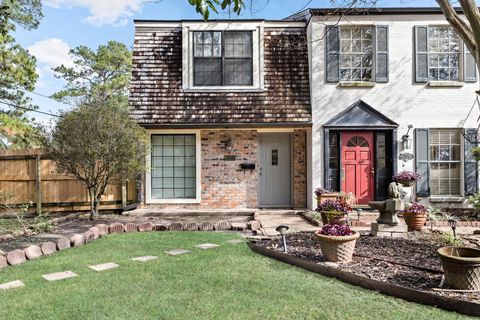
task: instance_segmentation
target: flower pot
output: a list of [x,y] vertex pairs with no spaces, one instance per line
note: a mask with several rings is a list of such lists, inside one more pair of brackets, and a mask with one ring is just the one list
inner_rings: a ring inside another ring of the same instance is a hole
[[327,200],[332,200],[334,201],[338,199],[338,197],[339,193],[337,192],[333,193],[329,193],[320,195],[322,196],[317,197],[317,206],[320,206],[321,203]]
[[405,222],[406,223],[408,227],[408,231],[421,231],[423,227],[425,224],[427,217],[427,213],[422,213],[404,212],[403,215]]
[[455,247],[450,246],[446,247],[438,248],[438,253],[442,262],[445,275],[445,279],[448,286],[454,289],[465,290],[480,290],[480,250],[466,247]]
[[404,187],[409,187],[413,186],[416,182],[415,180],[399,180],[401,181],[396,181]]
[[322,253],[324,257],[327,261],[344,263],[345,262],[350,262],[352,259],[357,239],[358,239],[360,235],[358,232],[354,232],[352,235],[346,236],[329,236],[321,234],[318,230],[315,234],[319,241],[320,246]]
[[329,216],[328,212],[322,211],[320,213],[323,225],[330,223],[341,225],[346,225],[348,221],[346,215],[343,214],[339,216],[332,218],[329,219],[328,214]]

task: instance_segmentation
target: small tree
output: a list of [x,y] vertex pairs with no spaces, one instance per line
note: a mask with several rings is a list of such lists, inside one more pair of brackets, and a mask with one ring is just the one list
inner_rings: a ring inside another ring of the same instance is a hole
[[95,218],[98,214],[99,201],[108,184],[134,176],[143,171],[147,149],[145,130],[130,118],[127,108],[120,106],[114,102],[97,99],[92,101],[84,102],[70,112],[62,114],[53,130],[46,136],[45,145],[47,154],[55,163],[59,172],[73,175],[83,183],[88,191],[91,207],[91,219]]

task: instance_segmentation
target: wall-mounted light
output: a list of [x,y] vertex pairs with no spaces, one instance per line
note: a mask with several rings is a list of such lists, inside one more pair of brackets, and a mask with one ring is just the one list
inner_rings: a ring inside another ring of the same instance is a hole
[[413,125],[408,125],[408,130],[406,134],[401,137],[402,146],[403,150],[407,150],[412,148],[412,140],[409,135],[410,130],[413,128]]
[[231,153],[233,150],[233,143],[231,138],[229,137],[227,140],[223,141],[222,146],[227,152]]

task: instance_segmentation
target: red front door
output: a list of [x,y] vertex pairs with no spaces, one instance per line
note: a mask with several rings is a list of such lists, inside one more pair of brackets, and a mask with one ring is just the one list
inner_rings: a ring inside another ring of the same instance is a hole
[[342,163],[342,190],[347,193],[352,192],[355,196],[357,200],[357,204],[366,204],[374,199],[374,143],[374,136],[373,132],[367,131],[347,131],[342,133],[341,143]]

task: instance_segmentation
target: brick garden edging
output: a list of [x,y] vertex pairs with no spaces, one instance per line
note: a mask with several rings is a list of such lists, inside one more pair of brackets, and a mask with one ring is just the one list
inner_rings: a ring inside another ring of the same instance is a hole
[[204,222],[199,224],[190,222],[188,223],[175,222],[168,226],[161,224],[154,224],[150,222],[134,223],[113,223],[109,225],[103,224],[98,224],[83,233],[75,234],[69,238],[63,237],[54,242],[44,242],[38,245],[32,245],[22,250],[17,249],[5,253],[0,250],[0,270],[10,265],[17,265],[44,255],[50,255],[58,251],[76,247],[82,246],[107,234],[118,233],[146,232],[165,231],[210,231],[214,230],[219,231],[231,230],[238,231],[245,230],[248,228],[254,229],[258,226],[254,222],[259,222],[254,220],[248,223],[231,223],[227,221],[221,221],[214,224],[208,222]]
[[332,277],[344,282],[370,290],[373,290],[381,293],[408,301],[436,307],[449,311],[454,311],[463,314],[473,316],[480,316],[480,304],[452,298],[436,295],[428,292],[405,287],[382,281],[372,279],[354,274],[346,271],[300,259],[300,258],[269,249],[249,242],[248,245],[252,251],[288,264],[305,269],[309,271],[317,273],[327,277]]

